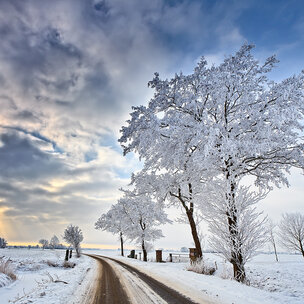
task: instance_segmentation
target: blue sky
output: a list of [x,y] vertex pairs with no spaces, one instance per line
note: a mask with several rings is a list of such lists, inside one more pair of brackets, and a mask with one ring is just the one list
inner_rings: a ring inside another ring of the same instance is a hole
[[[111,235],[94,230],[94,223],[100,214],[106,211],[120,196],[118,189],[127,184],[129,175],[140,166],[135,156],[123,157],[117,141],[120,127],[124,125],[132,106],[146,103],[153,93],[146,85],[156,71],[163,77],[169,77],[180,71],[191,73],[200,56],[204,55],[210,64],[217,64],[246,42],[256,44],[254,54],[260,61],[276,53],[280,62],[271,75],[272,79],[279,81],[304,69],[304,6],[302,1],[210,1],[86,0],[45,1],[35,0],[2,0],[0,4],[0,106],[0,235],[12,242],[34,242],[41,238],[51,238],[53,234],[62,235],[64,229],[69,223],[77,224],[83,229],[86,243],[99,243],[116,246],[116,240]],[[301,200],[303,179],[298,172],[293,172],[291,179],[292,188],[273,191],[260,208],[277,220],[282,212],[291,210],[304,212]],[[170,227],[164,229],[166,238],[158,244],[162,247],[191,246],[190,238],[179,239],[174,236],[177,232],[183,234],[185,226],[179,224],[175,231]]]

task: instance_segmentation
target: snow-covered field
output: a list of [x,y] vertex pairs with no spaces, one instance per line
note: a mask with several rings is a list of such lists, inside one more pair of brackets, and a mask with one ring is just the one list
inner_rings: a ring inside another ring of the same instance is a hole
[[[132,265],[199,302],[207,297],[211,302],[227,304],[257,303],[304,304],[304,261],[303,256],[283,254],[279,255],[279,263],[275,262],[274,255],[260,254],[247,264],[247,273],[251,286],[238,283],[231,279],[231,263],[226,263],[220,258],[212,254],[204,254],[209,264],[216,262],[218,269],[212,277],[195,273],[186,270],[188,263],[154,263],[155,254],[151,253],[149,255],[151,261],[147,263],[137,260],[130,259],[119,256],[119,251],[99,250],[85,250],[86,253],[97,254],[116,258]],[[0,304],[15,303],[21,304],[30,303],[46,303],[50,304],[65,303],[80,304],[89,284],[94,279],[96,263],[93,259],[83,256],[79,259],[74,258],[70,261],[77,263],[75,268],[51,267],[49,262],[61,265],[64,259],[65,251],[58,250],[24,249],[0,249],[0,257],[10,258],[18,278],[15,282],[4,281],[8,285],[0,288]],[[167,257],[170,252],[163,252],[163,260]]]
[[[145,263],[141,261],[119,257],[117,251],[97,251],[93,253],[114,257],[134,266],[152,276],[198,301],[207,297],[212,301],[219,303],[249,304],[250,303],[264,304],[273,303],[304,304],[304,258],[298,255],[284,254],[279,255],[279,263],[275,262],[274,255],[268,254],[261,254],[255,257],[252,261],[248,263],[246,268],[247,276],[250,281],[250,287],[232,280],[232,268],[230,263],[223,261],[220,257],[206,252],[205,257],[211,265],[216,261],[218,269],[213,276],[208,276],[195,273],[186,270],[188,263],[157,263],[151,262]],[[168,252],[163,252],[163,259],[166,259]],[[150,253],[150,259],[154,261],[155,255]]]
[[[32,303],[42,304],[45,303],[51,304],[60,303],[64,304],[67,303],[82,304],[82,296],[85,292],[86,286],[90,281],[94,275],[95,261],[88,257],[84,256],[78,259],[74,257],[68,261],[77,265],[73,268],[66,268],[62,267],[65,255],[65,250],[19,249],[0,249],[0,258],[5,259],[10,259],[15,272],[17,276],[17,280],[12,282],[8,280],[6,281],[7,285],[0,288],[0,304],[13,303],[19,304]],[[58,265],[55,267],[50,265]]]

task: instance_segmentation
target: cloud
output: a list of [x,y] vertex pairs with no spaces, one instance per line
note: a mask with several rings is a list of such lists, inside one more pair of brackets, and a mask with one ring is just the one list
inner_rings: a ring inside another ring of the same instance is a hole
[[17,133],[3,133],[0,138],[2,144],[0,148],[0,169],[2,177],[7,178],[18,177],[18,179],[42,179],[47,176],[48,178],[59,172],[63,168],[60,160],[53,157],[38,147],[43,143],[40,142],[35,145],[28,138],[19,136]]
[[0,205],[1,221],[5,222],[7,231],[0,231],[10,238],[27,241],[59,234],[68,223],[80,224],[89,241],[98,240],[100,233],[94,231],[93,225],[98,216],[120,197],[118,189],[127,183],[131,172],[141,167],[134,156],[122,157],[121,150],[117,143],[120,128],[128,117],[131,106],[146,103],[153,93],[146,85],[156,70],[164,77],[169,77],[178,70],[191,71],[198,56],[205,52],[213,55],[216,47],[229,48],[241,41],[242,37],[234,22],[240,10],[227,12],[227,4],[209,4],[198,1],[165,1],[117,0],[107,1],[57,0],[49,1],[28,0],[0,1],[0,106]]

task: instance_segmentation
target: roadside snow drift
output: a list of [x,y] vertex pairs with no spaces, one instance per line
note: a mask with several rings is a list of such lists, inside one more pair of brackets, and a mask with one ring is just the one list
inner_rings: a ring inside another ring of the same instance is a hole
[[65,250],[19,249],[0,249],[0,257],[10,260],[17,277],[16,281],[9,280],[0,273],[0,286],[6,285],[0,288],[0,299],[1,304],[11,303],[22,304],[28,303],[51,304],[60,303],[64,304],[69,303],[82,303],[82,298],[86,291],[86,287],[94,273],[95,261],[85,256],[81,256],[79,259],[75,258],[70,259],[68,265],[63,266],[65,254]]

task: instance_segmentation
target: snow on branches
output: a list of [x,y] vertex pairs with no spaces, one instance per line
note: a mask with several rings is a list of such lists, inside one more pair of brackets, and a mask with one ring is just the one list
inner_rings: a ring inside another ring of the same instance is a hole
[[[101,216],[95,224],[95,228],[104,230],[114,234],[119,233],[121,242],[121,249],[123,246],[123,236],[140,245],[143,251],[143,260],[147,262],[147,248],[150,247],[150,243],[163,236],[161,230],[157,226],[170,222],[161,205],[151,199],[149,195],[144,193],[140,193],[135,190],[132,191],[128,190],[122,190],[124,194],[122,198],[118,200],[117,204],[113,205],[109,211]],[[122,256],[123,254],[123,249],[122,250]]]
[[80,257],[80,244],[83,240],[83,235],[81,230],[78,226],[70,225],[65,229],[63,238],[67,243],[72,245],[76,251],[77,257]]
[[303,130],[301,120],[304,114],[303,91],[303,72],[298,76],[294,76],[279,83],[275,83],[268,80],[266,73],[270,71],[277,61],[274,56],[269,58],[260,66],[251,54],[252,45],[244,45],[234,56],[230,56],[218,67],[207,67],[207,62],[202,59],[196,68],[193,74],[186,76],[182,74],[176,75],[172,80],[160,80],[158,73],[149,84],[155,91],[154,97],[150,101],[147,107],[135,107],[127,126],[122,128],[120,141],[124,148],[124,152],[134,151],[139,153],[149,168],[157,169],[162,168],[183,170],[186,166],[202,174],[202,170],[208,170],[208,174],[221,172],[225,175],[229,172],[239,179],[243,176],[249,174],[254,176],[258,185],[264,187],[268,186],[270,181],[276,184],[288,183],[282,172],[293,166],[304,168],[303,145],[297,133]]
[[250,187],[242,186],[237,183],[235,191],[235,201],[225,199],[226,192],[225,188],[227,185],[219,181],[215,184],[210,185],[205,191],[208,198],[208,203],[205,210],[205,218],[209,224],[209,228],[212,237],[209,243],[212,249],[234,265],[235,278],[241,281],[245,280],[245,263],[256,254],[258,249],[269,240],[269,236],[268,232],[265,228],[266,218],[262,216],[262,212],[257,211],[255,205],[267,195],[265,191],[254,192],[250,190]]
[[282,219],[279,226],[280,230],[279,234],[281,239],[281,243],[287,248],[290,250],[292,250],[296,251],[300,253],[304,256],[304,215],[303,215],[299,213],[286,213],[282,215]]
[[148,244],[163,236],[161,230],[157,227],[162,224],[169,222],[166,214],[161,206],[155,202],[151,200],[150,196],[146,194],[142,194],[135,191],[123,190],[124,196],[119,200],[118,204],[121,204],[124,213],[127,221],[129,223],[127,233],[128,238],[134,241],[141,246],[143,253],[143,260],[147,262],[147,248]]
[[[248,221],[254,226],[258,217],[253,208],[239,208],[242,201],[252,200],[257,203],[257,199],[238,185],[248,175],[253,177],[255,186],[260,190],[271,189],[272,185],[289,185],[285,174],[293,167],[304,169],[303,119],[304,111],[304,72],[286,79],[278,83],[269,80],[267,75],[278,62],[274,56],[268,58],[264,63],[260,64],[251,53],[253,46],[245,43],[235,55],[227,57],[221,65],[209,67],[203,57],[191,75],[176,74],[172,79],[161,80],[158,72],[149,84],[154,90],[154,96],[146,106],[134,107],[127,125],[121,129],[122,136],[119,140],[124,150],[124,154],[136,151],[144,162],[144,172],[156,174],[166,173],[170,176],[181,176],[185,186],[212,184],[214,179],[221,180],[226,184],[222,201],[217,200],[222,222],[228,223],[229,252],[231,257],[238,252],[230,261],[233,265],[235,278],[239,281],[245,281],[244,262],[256,246],[246,248],[246,242],[236,242],[238,228]],[[190,192],[180,195],[177,189],[176,200],[185,195],[189,197]],[[222,252],[226,243],[223,239],[222,244]],[[210,204],[206,200],[204,204]]]
[[95,224],[95,229],[99,229],[110,232],[113,234],[119,234],[120,244],[121,242],[121,254],[123,257],[124,253],[124,248],[123,250],[124,242],[124,237],[128,228],[128,224],[126,220],[125,213],[123,212],[123,208],[121,204],[116,204],[111,206],[110,210],[106,213],[102,214]]
[[43,249],[45,249],[49,244],[48,240],[44,239],[40,239],[39,242],[42,246]]

